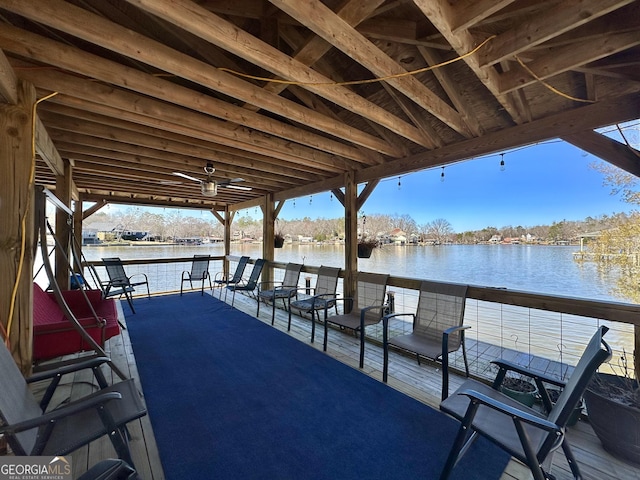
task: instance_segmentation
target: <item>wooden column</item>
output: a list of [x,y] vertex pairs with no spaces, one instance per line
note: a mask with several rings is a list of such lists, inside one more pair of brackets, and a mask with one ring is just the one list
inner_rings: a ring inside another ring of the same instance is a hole
[[640,382],[640,325],[634,325],[634,359],[635,379]]
[[0,174],[4,179],[0,193],[0,271],[4,280],[0,283],[0,320],[3,332],[7,331],[11,352],[23,374],[29,374],[31,370],[32,350],[32,285],[34,238],[33,220],[34,210],[34,194],[31,180],[34,159],[32,138],[33,108],[36,97],[34,86],[18,81],[18,97],[15,105],[0,105]]
[[[70,253],[70,236],[71,226],[68,222],[71,220],[66,212],[57,208],[55,218],[55,234],[58,244],[55,251],[55,271],[56,281],[62,290],[68,290],[70,285],[69,259]],[[56,175],[56,186],[55,195],[66,207],[71,207],[72,191],[72,168],[68,160],[64,160],[64,175]]]
[[[83,234],[83,227],[82,227],[84,215],[83,208],[83,203],[81,200],[77,200],[74,205],[73,225],[73,229],[75,240],[74,240],[79,247],[78,255],[81,256],[82,248],[83,244],[82,240]],[[81,257],[79,261],[82,261]]]
[[261,277],[262,282],[273,282],[273,274],[272,263],[274,259],[274,249],[275,217],[274,198],[272,193],[266,195],[262,206],[263,218],[263,257],[268,263],[266,264]]
[[357,256],[357,212],[358,208],[357,185],[353,171],[350,171],[345,174],[345,195],[344,199],[345,215],[345,273],[343,287],[344,297],[353,297],[356,291],[356,275],[358,267]]
[[226,258],[230,255],[231,231],[231,227],[234,216],[234,212],[230,211],[228,206],[226,206],[224,212],[224,216],[221,215],[216,211],[212,209],[211,212],[218,220],[222,224],[224,228],[224,253],[225,259],[223,262],[223,274],[224,278],[229,278],[229,263]]

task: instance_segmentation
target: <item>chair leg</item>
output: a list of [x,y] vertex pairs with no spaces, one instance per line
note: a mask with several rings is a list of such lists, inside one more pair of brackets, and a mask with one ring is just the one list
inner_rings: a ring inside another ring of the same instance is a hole
[[328,331],[327,318],[325,315],[324,322],[324,336],[323,351],[325,352],[327,351]]
[[121,429],[116,426],[112,416],[111,415],[104,406],[98,407],[98,413],[103,423],[109,431],[108,435],[119,458],[125,461],[131,466],[135,468],[131,455],[126,436],[122,429],[126,429],[126,425]]
[[125,290],[124,294],[127,301],[131,309],[134,314],[136,313],[134,308],[133,305],[132,296],[131,292],[126,292]]
[[[314,343],[315,337],[315,324],[316,322],[315,318],[316,310],[312,308],[311,313],[311,324],[312,322],[311,329],[311,343]],[[318,322],[320,319],[319,313],[318,312]],[[326,319],[326,309],[325,311],[325,321]]]
[[440,480],[447,480],[458,462],[460,458],[462,458],[469,448],[474,442],[478,435],[476,431],[471,428],[472,423],[480,404],[473,401],[468,406],[451,449],[440,477]]
[[441,401],[445,400],[448,396],[449,392],[449,371],[448,352],[444,351],[442,357],[442,382]]
[[477,435],[477,433],[468,428],[463,425],[461,425],[447,459],[439,480],[448,480],[454,468],[460,459],[464,454]]
[[365,340],[365,334],[364,325],[360,330],[360,355],[359,368],[363,369],[364,365],[364,360]]
[[388,343],[388,319],[384,317],[383,336],[383,382],[387,384],[388,374],[388,352],[389,348]]
[[461,338],[463,357],[465,368],[466,375],[468,378],[470,374],[469,372],[469,368],[467,356],[465,343],[464,330],[462,330],[461,333]]
[[514,423],[527,461],[527,465],[532,473],[534,480],[549,480],[549,477],[546,475],[538,461],[535,451],[530,443],[527,435],[520,421],[515,421]]
[[[290,305],[291,301],[291,297],[289,295],[288,300],[288,304],[287,309],[289,313],[289,316],[291,313],[291,309]],[[290,321],[287,328],[287,331],[290,331],[290,326],[291,328]],[[283,300],[284,302],[284,299]]]
[[562,444],[562,448],[570,468],[575,480],[580,480],[583,478],[580,471],[578,464],[571,450],[570,446],[565,437],[565,438]]
[[273,326],[275,322],[275,318],[276,302],[275,293],[274,296],[272,300],[272,318],[271,325]]

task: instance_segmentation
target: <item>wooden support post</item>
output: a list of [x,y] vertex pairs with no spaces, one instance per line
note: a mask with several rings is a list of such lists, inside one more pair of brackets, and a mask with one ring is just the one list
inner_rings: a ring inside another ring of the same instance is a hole
[[638,382],[640,382],[640,325],[634,325],[634,363],[635,377]]
[[[70,288],[69,258],[70,256],[70,236],[71,226],[69,223],[71,220],[66,212],[57,208],[55,218],[55,234],[57,242],[57,247],[55,251],[55,272],[56,280],[62,291]],[[57,175],[55,195],[65,206],[71,207],[72,185],[72,168],[68,160],[64,160],[64,175]]]
[[230,254],[231,232],[231,226],[234,216],[234,212],[230,211],[228,206],[226,206],[224,212],[224,217],[214,209],[209,210],[224,227],[224,254],[225,258],[223,261],[223,278],[229,278],[229,262],[227,258]]
[[273,270],[272,265],[274,258],[274,253],[275,249],[274,245],[275,219],[274,196],[271,192],[264,197],[264,202],[262,206],[263,216],[263,258],[268,261],[263,270],[261,278],[262,282],[273,282]]
[[345,196],[344,200],[345,214],[345,273],[343,285],[344,297],[353,297],[356,291],[356,275],[358,267],[357,256],[357,185],[353,171],[348,171],[345,175]]
[[[81,200],[77,200],[74,205],[73,224],[74,241],[79,248],[77,253],[80,261],[82,261],[83,235],[83,229],[82,225],[83,221],[83,205]],[[84,277],[84,272],[82,270],[75,272],[82,274]],[[74,265],[74,270],[79,266]]]
[[0,321],[3,333],[7,331],[11,352],[23,374],[31,372],[32,352],[32,284],[34,241],[34,196],[32,180],[34,166],[33,143],[33,106],[37,97],[33,85],[18,82],[18,99],[15,105],[0,105],[0,174],[5,180],[0,191],[0,269],[4,280],[0,284]]

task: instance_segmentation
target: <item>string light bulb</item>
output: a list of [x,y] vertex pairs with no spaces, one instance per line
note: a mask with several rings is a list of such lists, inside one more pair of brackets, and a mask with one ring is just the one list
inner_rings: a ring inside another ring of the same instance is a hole
[[310,195],[309,204],[310,205],[312,205],[312,195]]
[[443,182],[444,182],[445,175],[444,170],[445,167],[443,165],[440,177],[440,181]]
[[504,153],[499,154],[501,155],[500,167],[500,171],[505,171],[506,167],[505,166],[504,157]]
[[397,187],[398,185],[398,190],[401,190],[401,178],[399,175],[398,180],[398,182]]

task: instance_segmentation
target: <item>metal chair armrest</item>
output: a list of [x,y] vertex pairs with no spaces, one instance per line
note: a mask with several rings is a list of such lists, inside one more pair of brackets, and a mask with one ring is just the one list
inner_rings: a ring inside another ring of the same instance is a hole
[[504,377],[509,370],[532,378],[540,388],[542,382],[548,383],[563,388],[566,386],[566,382],[554,377],[552,377],[543,373],[534,371],[525,367],[503,359],[498,359],[491,362],[493,364],[497,365],[500,369],[493,386],[495,389],[501,384]]
[[383,327],[386,331],[388,329],[389,321],[390,319],[401,316],[409,316],[413,317],[413,321],[415,322],[416,313],[395,313],[393,314],[389,314],[382,317]]
[[63,407],[55,409],[40,416],[33,418],[11,425],[0,426],[0,434],[7,432],[16,433],[38,427],[60,419],[106,403],[112,400],[122,399],[122,395],[118,392],[105,392],[86,398],[80,400]]
[[85,369],[94,368],[110,361],[109,357],[102,356],[97,357],[92,357],[88,359],[82,359],[82,361],[67,361],[44,366],[38,371],[29,377],[25,379],[27,383],[32,383],[71,373]]
[[[515,420],[518,420],[549,432],[554,432],[562,434],[562,428],[546,419],[527,412],[503,403],[479,392],[471,389],[463,389],[456,394],[468,396],[472,401],[486,406],[502,413],[510,417]],[[471,404],[469,408],[473,406]]]

